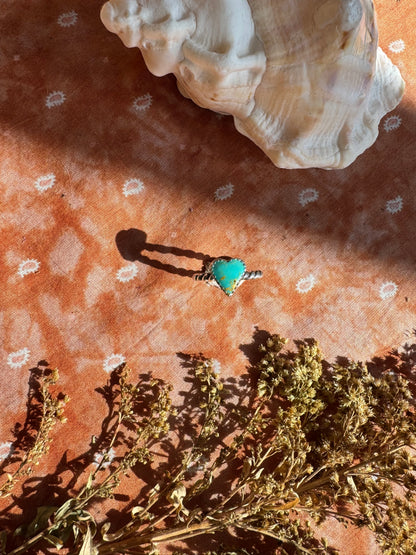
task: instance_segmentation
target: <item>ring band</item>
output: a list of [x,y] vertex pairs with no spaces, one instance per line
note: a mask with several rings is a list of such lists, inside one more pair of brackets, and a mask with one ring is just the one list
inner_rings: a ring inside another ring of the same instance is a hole
[[209,262],[205,269],[201,272],[198,272],[193,275],[193,279],[199,281],[205,281],[208,285],[212,285],[218,287],[225,292],[227,296],[231,296],[234,292],[241,284],[245,280],[257,279],[262,277],[263,272],[259,270],[253,271],[247,271],[245,264],[241,259],[231,258],[216,258]]
[[[259,270],[247,272],[245,272],[241,278],[241,281],[246,280],[261,278],[263,274],[263,272]],[[210,273],[206,272],[202,273],[196,273],[193,275],[193,279],[199,281],[206,281],[215,280],[215,278]]]

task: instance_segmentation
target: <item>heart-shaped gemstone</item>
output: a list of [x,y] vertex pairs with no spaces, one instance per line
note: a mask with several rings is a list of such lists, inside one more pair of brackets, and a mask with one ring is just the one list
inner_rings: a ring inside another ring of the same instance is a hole
[[245,264],[242,260],[238,259],[224,260],[226,259],[216,259],[212,265],[211,272],[215,280],[221,289],[229,296],[231,296],[239,284],[246,270]]

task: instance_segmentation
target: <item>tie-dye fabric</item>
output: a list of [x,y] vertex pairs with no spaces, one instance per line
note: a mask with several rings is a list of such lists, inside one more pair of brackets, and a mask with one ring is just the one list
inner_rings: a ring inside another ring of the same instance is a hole
[[[57,456],[67,449],[70,457],[84,451],[105,414],[105,402],[94,390],[104,384],[110,371],[126,360],[136,373],[151,373],[172,382],[178,391],[183,390],[185,370],[177,353],[200,353],[215,359],[225,378],[247,372],[247,349],[257,328],[293,338],[315,337],[329,360],[341,355],[366,360],[400,344],[416,322],[416,199],[416,48],[414,38],[416,12],[412,0],[376,0],[381,46],[400,69],[408,87],[401,105],[381,121],[379,140],[347,170],[278,170],[255,145],[236,131],[230,118],[201,109],[178,93],[173,76],[158,78],[148,72],[138,50],[129,50],[99,22],[100,1],[5,0],[1,2],[0,71],[1,303],[0,461],[12,449],[14,423],[25,418],[29,369],[43,361],[61,370],[60,386],[72,399],[67,411],[69,421],[55,440]],[[263,270],[264,278],[243,282],[231,298],[218,289],[192,279],[192,273],[201,271],[205,259],[223,256],[243,259],[248,271]],[[373,542],[363,535],[357,541],[340,527],[329,528],[330,539],[347,555],[376,553]],[[54,468],[53,451],[39,471]]]

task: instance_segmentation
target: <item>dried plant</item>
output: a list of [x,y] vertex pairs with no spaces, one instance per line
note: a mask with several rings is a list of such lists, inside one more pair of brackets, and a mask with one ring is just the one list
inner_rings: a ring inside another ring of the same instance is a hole
[[40,409],[38,430],[34,437],[30,438],[30,445],[24,454],[17,469],[12,473],[4,473],[7,479],[0,484],[0,498],[8,497],[17,483],[24,477],[28,476],[34,471],[33,467],[38,465],[40,460],[49,450],[51,439],[50,435],[53,428],[57,422],[65,422],[66,420],[63,415],[65,403],[70,399],[66,396],[59,395],[54,397],[49,389],[58,382],[59,376],[58,370],[47,371],[40,379],[38,396],[39,398],[38,408]]
[[[416,541],[416,510],[412,500],[416,489],[416,417],[410,382],[404,375],[414,370],[416,363],[408,351],[402,358],[393,356],[378,374],[363,364],[348,361],[331,365],[324,361],[315,342],[298,342],[296,352],[283,351],[286,340],[273,334],[260,347],[260,360],[251,371],[252,389],[237,396],[229,383],[220,379],[214,362],[192,356],[194,392],[198,398],[197,410],[190,409],[185,419],[172,405],[169,386],[158,380],[151,380],[146,390],[129,382],[129,369],[126,365],[117,370],[111,391],[112,417],[105,451],[79,492],[57,507],[39,507],[35,520],[25,527],[24,538],[3,536],[3,554],[10,545],[9,555],[25,554],[42,540],[82,555],[137,554],[157,554],[161,545],[187,541],[198,536],[228,531],[257,534],[275,541],[276,553],[309,553],[326,555],[337,552],[322,537],[318,526],[329,517],[373,531],[383,552],[388,555],[413,554]],[[108,522],[98,525],[89,509],[98,498],[112,497],[122,477],[133,471],[146,481],[150,475],[154,480],[150,490],[140,489],[124,525]],[[62,402],[54,401],[46,392],[44,396],[47,419],[62,418]],[[175,440],[175,420],[183,429],[181,435],[187,439],[188,429],[195,431],[188,442]],[[26,464],[31,465],[45,449],[29,450]],[[170,453],[165,462],[154,454],[156,444]],[[42,429],[42,445],[48,445],[48,426]],[[23,476],[19,469],[7,484]],[[239,549],[238,553],[256,554],[254,546],[251,551]],[[117,456],[111,462],[111,454],[116,446]],[[232,555],[232,549],[220,553]],[[153,398],[149,403],[149,388]]]

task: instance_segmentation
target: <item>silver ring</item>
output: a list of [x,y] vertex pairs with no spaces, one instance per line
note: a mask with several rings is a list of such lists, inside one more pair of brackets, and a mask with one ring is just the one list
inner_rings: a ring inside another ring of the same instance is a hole
[[227,296],[231,296],[244,280],[248,280],[261,278],[263,274],[261,270],[251,271],[247,271],[245,264],[241,259],[235,258],[216,258],[209,262],[205,269],[201,272],[198,272],[193,275],[193,279],[199,281],[204,281],[209,285],[219,287]]

